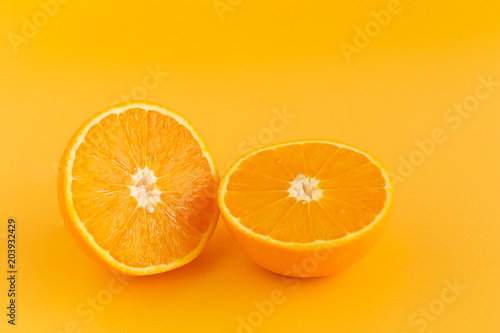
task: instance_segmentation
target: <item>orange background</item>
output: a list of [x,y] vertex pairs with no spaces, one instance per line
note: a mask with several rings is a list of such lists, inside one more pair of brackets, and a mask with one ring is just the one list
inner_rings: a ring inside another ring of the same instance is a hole
[[[169,1],[113,2],[72,0],[57,7],[49,0],[2,1],[0,5],[0,107],[2,114],[0,136],[1,275],[6,271],[6,240],[7,218],[14,215],[18,224],[18,316],[15,328],[6,324],[7,280],[1,277],[1,332],[317,332],[500,332],[500,309],[500,192],[500,86],[481,86],[480,77],[500,83],[500,2],[493,0],[464,2],[419,0],[346,2],[304,1],[220,0],[218,13],[212,1]],[[62,225],[56,198],[56,166],[63,149],[76,128],[91,115],[122,99],[124,93],[169,106],[193,121],[209,145],[221,172],[250,145],[259,145],[297,139],[326,138],[353,144],[373,153],[391,170],[396,181],[396,201],[388,228],[376,247],[356,265],[336,276],[291,282],[254,265],[239,249],[221,222],[205,251],[191,264],[168,273],[122,281],[83,255]],[[292,115],[283,126],[273,117],[284,111]],[[358,50],[347,58],[341,50],[347,43]],[[468,103],[469,112],[456,113],[454,104]],[[155,82],[147,77],[154,70],[162,72]],[[367,27],[371,37],[358,36]],[[431,143],[435,129],[442,134]],[[374,23],[374,10],[383,24]],[[462,290],[448,287],[456,282]],[[88,305],[96,298],[97,307]],[[34,21],[40,27],[28,28]]]

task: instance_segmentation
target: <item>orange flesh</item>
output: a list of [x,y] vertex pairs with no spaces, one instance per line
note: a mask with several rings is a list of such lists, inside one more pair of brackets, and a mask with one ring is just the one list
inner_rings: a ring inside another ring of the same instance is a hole
[[[242,161],[238,168],[230,177],[227,184],[224,203],[234,217],[239,219],[240,224],[258,234],[285,242],[307,243],[319,240],[334,240],[358,231],[371,224],[383,208],[387,197],[386,188],[387,184],[379,168],[365,156],[351,149],[323,143],[304,143],[287,145],[261,151]],[[295,188],[302,196],[298,197],[291,194],[290,190],[295,179]]]
[[[147,267],[153,265],[168,264],[182,258],[196,248],[207,229],[216,206],[215,192],[207,197],[207,192],[217,188],[208,162],[199,144],[188,129],[174,119],[157,111],[136,108],[117,114],[108,115],[90,129],[75,153],[72,171],[71,189],[73,204],[80,220],[99,246],[120,262],[133,267]],[[141,206],[129,187],[136,187],[146,198],[160,192],[158,201]],[[152,185],[143,177],[135,181],[132,176],[147,167],[157,179]]]

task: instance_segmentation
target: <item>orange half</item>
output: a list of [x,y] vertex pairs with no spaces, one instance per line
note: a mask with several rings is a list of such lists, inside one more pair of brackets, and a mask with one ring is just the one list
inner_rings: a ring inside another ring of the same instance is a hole
[[178,114],[162,106],[147,102],[127,102],[107,109],[95,115],[84,123],[69,142],[60,162],[58,177],[58,199],[65,224],[80,246],[92,257],[112,268],[129,275],[147,275],[167,271],[188,263],[200,253],[214,231],[219,215],[216,197],[219,178],[214,162],[204,142],[192,124]]
[[376,242],[386,224],[393,203],[393,189],[388,172],[378,160],[360,149],[340,143],[326,140],[306,140],[279,144],[258,149],[240,158],[227,172],[221,182],[219,190],[219,203],[226,226],[243,250],[257,263],[270,270],[285,275],[305,277],[326,275],[334,273],[349,266],[361,258]]

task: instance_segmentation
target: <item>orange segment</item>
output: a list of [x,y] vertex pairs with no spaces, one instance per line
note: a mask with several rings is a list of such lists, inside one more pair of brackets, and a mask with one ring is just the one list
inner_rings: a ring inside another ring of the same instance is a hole
[[124,273],[136,275],[154,274],[176,268],[194,259],[205,245],[214,230],[219,214],[216,199],[218,176],[213,160],[199,134],[188,121],[172,111],[156,104],[144,102],[130,102],[107,109],[88,120],[71,139],[63,156],[58,178],[58,191],[61,210],[68,228],[85,250],[104,263]]
[[393,192],[388,173],[381,163],[365,152],[347,145],[325,140],[310,140],[275,145],[258,149],[240,158],[228,171],[221,182],[219,193],[219,203],[225,223],[237,241],[252,258],[266,268],[286,275],[285,262],[290,265],[297,264],[297,259],[310,251],[316,250],[318,246],[336,248],[336,253],[352,252],[352,258],[342,258],[341,262],[328,261],[327,268],[313,273],[298,276],[312,276],[329,274],[360,258],[360,249],[375,242],[388,217],[392,204]]

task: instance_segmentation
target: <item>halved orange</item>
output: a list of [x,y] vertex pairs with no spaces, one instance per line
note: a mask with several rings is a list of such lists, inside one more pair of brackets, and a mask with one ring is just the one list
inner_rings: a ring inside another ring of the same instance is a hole
[[215,164],[204,142],[192,124],[178,114],[162,106],[147,102],[128,102],[111,107],[95,115],[85,122],[70,140],[62,157],[58,174],[58,196],[60,208],[65,224],[80,246],[92,257],[112,268],[129,275],[147,275],[167,271],[188,263],[199,254],[213,233],[219,216],[216,196],[219,179]]
[[277,273],[290,276],[307,277],[328,275],[339,271],[353,264],[368,252],[379,238],[387,222],[393,202],[393,188],[388,172],[378,160],[360,149],[340,143],[326,140],[305,140],[274,145],[258,149],[243,156],[233,164],[221,181],[219,189],[219,204],[224,221],[233,237],[250,258],[263,267]]

